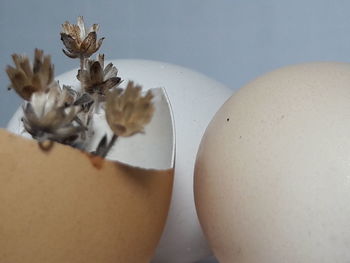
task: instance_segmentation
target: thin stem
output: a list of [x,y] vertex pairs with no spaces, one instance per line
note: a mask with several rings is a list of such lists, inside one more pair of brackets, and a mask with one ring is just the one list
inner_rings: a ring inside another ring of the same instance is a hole
[[113,136],[107,147],[105,148],[104,152],[101,153],[101,157],[105,158],[105,157],[111,149],[116,141],[118,137],[116,134],[113,134]]
[[94,112],[98,114],[99,112],[100,102],[100,98],[99,94],[95,93],[93,95],[94,105],[93,103],[94,111]]
[[85,58],[84,58],[82,54],[80,57],[80,70],[83,71],[84,67]]

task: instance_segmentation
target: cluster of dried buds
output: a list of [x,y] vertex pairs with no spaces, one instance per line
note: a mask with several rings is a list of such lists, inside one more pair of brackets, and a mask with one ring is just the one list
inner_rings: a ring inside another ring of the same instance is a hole
[[12,55],[14,66],[8,66],[6,70],[11,83],[9,88],[14,90],[26,101],[23,107],[24,114],[22,120],[25,131],[41,143],[47,140],[54,141],[83,149],[91,131],[90,121],[98,109],[99,104],[103,103],[107,122],[113,132],[112,137],[108,143],[107,136],[102,137],[96,149],[93,153],[105,157],[119,136],[128,137],[144,131],[144,126],[150,122],[154,111],[154,106],[152,102],[153,96],[150,91],[143,96],[141,92],[141,87],[129,82],[124,90],[118,87],[122,80],[117,76],[118,72],[117,68],[111,63],[105,66],[104,55],[98,54],[96,60],[89,58],[100,48],[104,38],[97,40],[97,32],[99,27],[96,23],[87,31],[82,17],[78,17],[77,25],[66,22],[62,25],[61,39],[65,47],[63,51],[69,58],[80,58],[80,66],[77,77],[81,84],[78,89],[63,85],[54,80],[54,67],[51,63],[51,57],[44,54],[42,50],[35,49],[33,64],[28,57],[16,54]]

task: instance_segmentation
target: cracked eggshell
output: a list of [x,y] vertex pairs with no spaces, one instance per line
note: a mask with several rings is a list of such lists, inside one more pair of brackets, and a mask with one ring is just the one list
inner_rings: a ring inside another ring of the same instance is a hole
[[25,262],[29,263],[44,262],[50,263],[73,262],[95,263],[100,262],[112,263],[117,262],[149,262],[163,230],[170,202],[173,179],[173,169],[161,170],[142,169],[94,157],[73,148],[56,143],[48,152],[42,150],[35,141],[31,140],[0,130],[0,165],[1,169],[0,180],[0,262]]
[[[223,85],[201,74],[186,68],[165,63],[145,60],[133,60],[125,59],[112,61],[119,71],[118,75],[124,79],[124,86],[128,80],[132,80],[141,85],[146,89],[161,87],[165,88],[170,100],[174,114],[176,138],[176,166],[172,201],[166,227],[153,260],[154,263],[162,262],[173,263],[190,263],[195,262],[210,255],[211,253],[200,228],[195,210],[193,195],[193,173],[196,153],[203,133],[213,115],[224,102],[233,92]],[[78,85],[75,69],[62,75],[58,78],[62,84]],[[8,127],[12,130],[19,126],[19,117],[14,116]],[[133,143],[126,140],[119,143]],[[122,159],[129,164],[130,159]],[[99,130],[105,130],[103,124]],[[111,151],[112,157],[117,153]],[[142,137],[141,134],[139,138],[135,137],[135,141]],[[123,146],[118,149],[125,149]]]
[[[106,157],[106,159],[119,161],[134,166],[152,169],[167,169],[174,166],[175,150],[175,135],[172,112],[167,94],[163,88],[151,88],[154,97],[152,101],[155,107],[155,111],[151,120],[145,127],[144,132],[125,138],[120,136],[117,141]],[[93,135],[90,142],[85,146],[86,151],[91,152],[95,150],[102,137],[107,134],[108,138],[111,138],[113,133],[110,128],[106,120],[104,111],[101,108],[97,113],[93,115],[92,124]],[[32,138],[30,134],[25,131],[22,121],[23,111],[20,107],[10,121],[7,129],[15,134],[22,135],[27,138]],[[73,82],[74,86],[78,84]]]
[[258,78],[241,89],[230,98],[217,113],[206,130],[198,152],[195,171],[195,197],[197,210],[201,224],[212,248],[219,261],[225,263],[269,263],[290,262],[311,263],[350,262],[350,175],[350,63],[311,63],[282,68]]
[[[155,114],[144,135],[133,139],[127,144],[117,143],[116,147],[126,147],[122,150],[116,151],[106,160],[55,142],[47,152],[41,149],[35,141],[0,130],[0,248],[0,262],[26,262],[30,263],[43,262],[52,263],[71,262],[94,263],[99,262],[112,263],[116,262],[145,263],[150,262],[162,234],[170,205],[173,182],[175,148],[173,119],[168,99],[162,88],[155,91]],[[147,168],[141,168],[125,164],[129,161]],[[110,159],[115,158],[122,158],[125,154],[124,163]],[[20,132],[21,128],[17,125],[14,129]],[[14,118],[14,123],[18,123],[18,118]],[[137,152],[131,159],[132,152]],[[157,146],[149,145],[151,141]],[[20,111],[15,117],[21,116]]]

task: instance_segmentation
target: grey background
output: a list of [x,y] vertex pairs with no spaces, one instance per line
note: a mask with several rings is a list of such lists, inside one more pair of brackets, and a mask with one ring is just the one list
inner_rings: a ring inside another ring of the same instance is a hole
[[38,0],[0,0],[0,86],[0,127],[4,127],[20,102],[15,94],[6,90],[8,79],[4,72],[6,65],[12,63],[10,56],[13,52],[24,53],[32,56],[35,46],[52,55],[57,75],[76,67],[78,61],[69,59],[61,52],[62,45],[59,39],[60,25],[66,20],[75,23],[77,15],[83,15],[88,25],[97,21],[101,26],[101,31],[99,35],[107,37],[101,50],[109,59],[122,58],[135,58],[157,60],[185,66],[201,72],[225,84],[235,90],[256,76],[284,65],[310,61],[348,61],[350,57],[350,0],[229,0],[225,1],[193,0],[149,0],[145,1],[127,0],[88,0],[72,1],[62,0],[58,1]]
[[6,65],[12,63],[10,56],[14,52],[32,55],[35,47],[42,48],[46,53],[50,53],[55,64],[57,75],[76,67],[78,62],[65,57],[61,51],[62,45],[59,39],[60,26],[66,19],[75,24],[77,15],[83,15],[88,25],[95,22],[101,25],[100,36],[107,36],[101,50],[109,59],[124,58],[134,58],[156,60],[177,64],[199,71],[225,84],[231,88],[236,89],[259,75],[284,65],[312,61],[350,61],[350,0],[229,0],[225,1],[193,0],[156,0],[140,1],[132,0],[122,1],[102,0],[70,1],[64,0],[56,1],[34,0],[28,1],[0,0],[0,69],[0,127],[4,127],[20,103],[16,95],[6,90],[8,79],[4,72]]

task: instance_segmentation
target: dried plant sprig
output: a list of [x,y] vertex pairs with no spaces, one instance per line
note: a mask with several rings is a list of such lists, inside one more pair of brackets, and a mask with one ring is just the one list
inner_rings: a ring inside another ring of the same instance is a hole
[[105,134],[101,139],[99,143],[96,148],[96,151],[92,152],[91,153],[95,155],[98,155],[102,157],[103,156],[105,151],[107,147],[107,134]]
[[101,139],[94,154],[105,157],[114,145],[118,137],[129,137],[135,134],[144,132],[144,128],[151,120],[154,112],[153,95],[149,90],[144,96],[141,94],[142,88],[132,82],[128,83],[125,91],[117,87],[123,81],[117,76],[118,72],[117,68],[111,63],[105,66],[104,55],[98,55],[96,59],[89,59],[91,55],[99,50],[104,38],[97,39],[98,24],[94,24],[87,32],[84,24],[83,17],[79,16],[76,25],[65,22],[62,26],[61,39],[65,47],[63,51],[69,58],[80,58],[80,68],[77,77],[81,84],[80,89],[76,90],[69,86],[60,87],[59,83],[54,80],[54,68],[51,62],[50,56],[44,55],[42,50],[36,48],[33,65],[26,56],[13,54],[14,67],[8,66],[6,70],[11,82],[10,88],[12,88],[24,99],[28,101],[23,107],[24,115],[22,119],[25,130],[43,146],[43,142],[47,140],[58,142],[81,148],[83,142],[95,135],[92,129],[94,115],[99,113],[99,109],[105,109],[107,122],[113,132],[112,137],[108,140],[107,134]]
[[104,67],[104,55],[99,54],[96,60],[88,59],[85,61],[85,65],[83,70],[79,70],[77,77],[81,84],[84,91],[90,94],[98,94],[104,96],[109,90],[118,86],[122,82],[120,77],[117,77],[118,71],[116,67],[111,63]]
[[91,153],[93,154],[98,155],[104,158],[105,158],[109,151],[111,150],[115,143],[118,138],[119,137],[115,134],[114,133],[109,143],[107,143],[107,135],[103,136],[98,145],[95,152]]
[[83,135],[85,128],[77,122],[75,120],[81,108],[80,106],[67,106],[70,101],[74,100],[74,99],[67,89],[61,89],[56,81],[55,81],[48,91],[42,91],[33,93],[30,102],[27,103],[24,108],[24,113],[23,122],[25,130],[32,135],[32,137],[39,141],[50,140],[60,142],[60,143],[74,145]]
[[15,67],[8,65],[6,69],[7,74],[11,82],[9,89],[14,89],[23,99],[28,101],[31,97],[34,92],[43,92],[47,90],[49,85],[52,83],[54,76],[54,67],[51,63],[51,59],[49,55],[44,55],[43,50],[35,49],[34,56],[34,61],[31,65],[29,58],[25,56],[17,54],[13,54],[12,56],[15,66]]
[[83,66],[84,58],[88,58],[99,49],[103,42],[104,38],[100,38],[97,42],[97,32],[99,29],[99,24],[93,24],[87,32],[86,30],[84,22],[82,15],[77,18],[77,24],[72,24],[67,21],[62,25],[61,39],[63,43],[67,50],[63,50],[64,54],[71,58],[80,58],[81,62],[81,69]]
[[135,85],[130,81],[124,91],[120,89],[116,89],[107,94],[106,107],[106,118],[109,125],[112,130],[117,136],[128,137],[138,133],[144,133],[144,126],[151,121],[155,109],[152,102],[153,96],[152,92],[148,91],[143,97],[141,93],[141,86]]
[[119,136],[124,137],[129,137],[137,133],[144,133],[144,126],[151,121],[155,109],[152,102],[153,96],[152,92],[148,91],[143,97],[141,93],[143,87],[136,85],[130,81],[125,90],[119,89],[115,89],[111,92],[107,92],[106,111],[106,120],[114,134],[108,144],[106,134],[100,141],[95,152],[94,153],[104,158],[112,148]]

